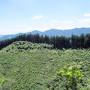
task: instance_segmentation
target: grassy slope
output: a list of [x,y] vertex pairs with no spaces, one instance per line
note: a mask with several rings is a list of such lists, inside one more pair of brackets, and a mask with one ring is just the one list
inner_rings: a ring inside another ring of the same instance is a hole
[[[3,85],[3,90],[48,90],[46,86],[46,82],[47,83],[54,78],[55,78],[56,74],[56,71],[60,68],[61,68],[68,63],[69,64],[73,62],[73,61],[77,62],[82,61],[86,61],[90,62],[90,50],[58,50],[51,50],[46,48],[36,49],[36,48],[24,50],[18,50],[14,44],[7,47],[1,51],[0,52],[0,78],[4,77],[5,81]],[[90,73],[87,73],[87,77],[88,75],[89,77]],[[84,90],[88,90],[86,89],[81,89]],[[33,44],[32,47],[34,47]],[[14,48],[11,47],[13,46]],[[90,78],[88,78],[89,79],[90,81]],[[64,89],[59,89],[62,90]]]

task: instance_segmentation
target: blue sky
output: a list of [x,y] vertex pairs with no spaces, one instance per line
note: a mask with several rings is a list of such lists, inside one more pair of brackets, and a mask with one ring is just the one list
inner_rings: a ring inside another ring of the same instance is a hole
[[54,28],[59,29],[66,29],[75,28],[86,27],[90,27],[90,0],[0,0],[0,34],[10,34],[14,33],[29,32],[34,30],[38,30],[43,31]]

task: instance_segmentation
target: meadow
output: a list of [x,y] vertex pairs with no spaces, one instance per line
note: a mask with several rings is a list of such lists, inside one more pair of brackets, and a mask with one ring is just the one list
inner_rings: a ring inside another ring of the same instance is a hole
[[[85,72],[85,76],[84,80],[87,82],[87,86],[86,87],[80,86],[80,90],[90,90],[90,55],[90,50],[88,49],[65,49],[61,50],[57,49],[53,49],[53,46],[46,44],[34,44],[29,42],[23,41],[18,41],[20,42],[15,42],[12,44],[6,47],[1,50],[0,51],[0,88],[1,88],[0,90],[49,90],[49,88],[47,86],[48,83],[52,81],[52,80],[56,78],[56,75],[57,71],[63,67],[68,64],[71,65],[73,64],[71,63],[78,63],[76,64],[82,63],[84,72]],[[63,87],[59,87],[59,89],[56,88],[55,90],[64,90]]]

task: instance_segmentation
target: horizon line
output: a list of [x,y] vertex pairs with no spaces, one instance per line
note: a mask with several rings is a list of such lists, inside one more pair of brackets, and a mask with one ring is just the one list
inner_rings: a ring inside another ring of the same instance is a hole
[[0,35],[0,36],[7,35],[11,35],[20,34],[29,33],[35,31],[44,32],[52,30],[58,30],[63,31],[67,30],[68,32],[68,30],[81,29],[90,28],[90,27],[77,27],[73,28],[67,29],[69,28],[65,29],[63,29],[53,28],[42,31],[40,30],[34,30],[26,32],[21,32],[13,33],[1,34]]

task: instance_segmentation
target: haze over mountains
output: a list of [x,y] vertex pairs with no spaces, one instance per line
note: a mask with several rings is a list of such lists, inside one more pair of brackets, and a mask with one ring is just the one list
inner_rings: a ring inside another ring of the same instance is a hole
[[[60,29],[50,29],[50,30],[44,31],[44,32],[38,31],[38,30],[35,30],[31,32],[29,32],[25,34],[31,33],[31,34],[47,35],[47,36],[65,36],[68,37],[71,36],[73,34],[73,35],[81,35],[81,34],[87,34],[90,33],[90,28],[75,28],[75,29],[60,30]],[[3,40],[3,39],[9,39],[9,38],[12,38],[18,35],[19,35],[19,34],[11,34],[11,35],[0,35],[0,40]],[[21,33],[20,34],[21,34]]]
[[0,35],[0,40],[10,39],[15,37],[20,34],[10,34],[8,35]]

